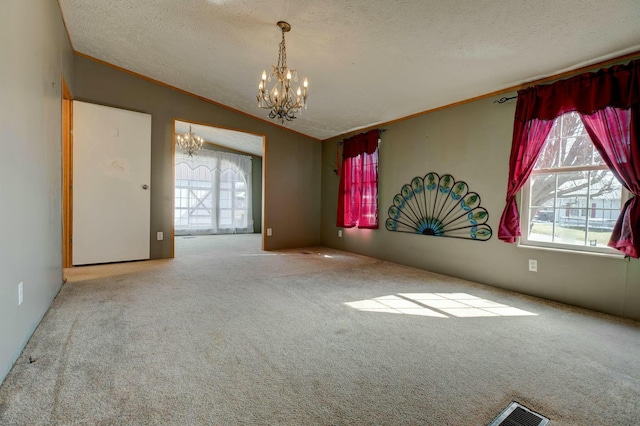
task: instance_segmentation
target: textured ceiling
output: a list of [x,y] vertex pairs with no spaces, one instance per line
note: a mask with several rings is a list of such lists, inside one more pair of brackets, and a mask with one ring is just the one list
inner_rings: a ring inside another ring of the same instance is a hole
[[366,0],[180,0],[59,0],[74,50],[267,120],[267,111],[257,108],[255,95],[261,73],[277,61],[277,50],[281,35],[275,24],[278,20],[288,21],[293,29],[286,36],[288,65],[310,80],[308,107],[301,116],[286,126],[296,131],[322,139],[489,93],[640,50],[640,0],[634,0]]
[[176,134],[184,134],[188,132],[190,127],[194,134],[201,137],[207,142],[232,149],[238,151],[254,155],[259,157],[263,157],[263,137],[243,132],[213,127],[199,124],[195,124],[176,120],[174,129]]

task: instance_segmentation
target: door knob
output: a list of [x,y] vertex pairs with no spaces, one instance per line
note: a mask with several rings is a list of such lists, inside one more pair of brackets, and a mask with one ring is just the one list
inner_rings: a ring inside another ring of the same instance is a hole
[[147,190],[149,189],[149,186],[147,184],[143,184],[142,187],[142,189]]

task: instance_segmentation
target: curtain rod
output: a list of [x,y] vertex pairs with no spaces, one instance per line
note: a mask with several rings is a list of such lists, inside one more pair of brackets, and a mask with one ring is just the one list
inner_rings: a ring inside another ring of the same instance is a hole
[[[383,129],[378,129],[378,131],[379,135],[387,131],[387,129],[385,128],[381,128]],[[343,141],[338,141],[337,144],[339,145],[343,145]]]
[[493,103],[496,103],[501,104],[506,102],[512,99],[516,99],[517,98],[517,94],[516,96],[510,97],[503,97],[497,100],[494,100]]

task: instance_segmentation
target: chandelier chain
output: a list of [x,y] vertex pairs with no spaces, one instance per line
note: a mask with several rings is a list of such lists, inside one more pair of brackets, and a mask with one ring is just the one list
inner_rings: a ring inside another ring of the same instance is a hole
[[285,40],[285,33],[286,32],[282,31],[282,40],[280,44],[279,55],[278,60],[279,72],[282,74],[287,67],[286,51]]

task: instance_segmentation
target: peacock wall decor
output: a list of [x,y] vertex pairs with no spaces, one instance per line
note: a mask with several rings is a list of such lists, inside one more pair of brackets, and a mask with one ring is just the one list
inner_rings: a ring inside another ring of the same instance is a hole
[[404,232],[408,233],[484,241],[489,240],[492,235],[492,229],[487,223],[489,215],[486,209],[480,206],[481,198],[477,193],[469,191],[467,183],[463,181],[456,181],[451,174],[440,176],[436,173],[432,172],[423,177],[415,177],[410,183],[403,186],[400,193],[394,196],[393,204],[388,211],[389,217],[386,221],[386,228],[390,231]]

